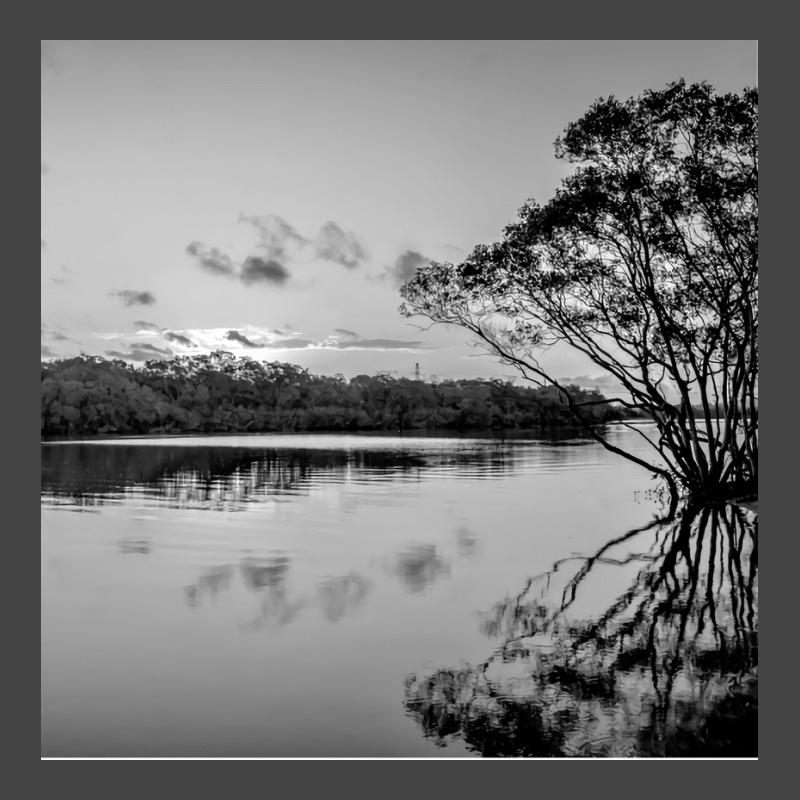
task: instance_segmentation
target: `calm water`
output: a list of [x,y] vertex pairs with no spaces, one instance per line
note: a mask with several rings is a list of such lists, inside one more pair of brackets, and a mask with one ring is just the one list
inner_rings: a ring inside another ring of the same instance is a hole
[[[753,755],[757,701],[757,570],[755,522],[750,518],[685,517],[681,523],[648,526],[659,510],[648,474],[584,438],[497,439],[316,435],[121,440],[42,444],[42,755],[49,756],[472,757],[484,755],[675,755],[699,742],[714,755]],[[612,433],[626,447],[640,448],[636,434],[621,428]],[[629,601],[604,615],[621,596]]]

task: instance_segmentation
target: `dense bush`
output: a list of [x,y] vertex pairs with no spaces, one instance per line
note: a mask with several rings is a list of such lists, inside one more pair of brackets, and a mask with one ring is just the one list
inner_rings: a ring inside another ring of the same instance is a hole
[[[219,351],[208,356],[181,357],[171,361],[147,361],[143,367],[87,356],[41,364],[41,434],[52,436],[118,433],[127,434],[245,431],[410,429],[433,428],[516,428],[568,425],[573,421],[565,403],[554,388],[521,387],[498,380],[458,380],[433,384],[402,378],[360,375],[349,381],[340,375],[329,377],[312,375],[297,366],[276,362],[260,362]],[[570,386],[572,399],[587,404],[598,424],[621,418],[618,410],[604,402],[601,393]]]

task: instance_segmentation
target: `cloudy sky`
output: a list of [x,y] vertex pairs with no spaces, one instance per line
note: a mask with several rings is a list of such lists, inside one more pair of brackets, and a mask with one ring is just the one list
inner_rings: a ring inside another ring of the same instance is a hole
[[[289,361],[323,374],[396,373],[446,377],[503,376],[513,371],[469,346],[466,332],[449,328],[419,329],[398,314],[398,286],[428,259],[459,261],[477,244],[496,241],[527,198],[547,201],[569,169],[552,152],[555,138],[600,96],[632,97],[682,77],[689,81],[707,80],[720,92],[757,85],[757,43],[726,41],[377,41],[46,41],[42,43],[42,243],[41,302],[43,358],[84,353],[137,360],[222,349],[260,359]],[[561,376],[598,375],[596,368],[563,350],[548,354],[552,371]]]

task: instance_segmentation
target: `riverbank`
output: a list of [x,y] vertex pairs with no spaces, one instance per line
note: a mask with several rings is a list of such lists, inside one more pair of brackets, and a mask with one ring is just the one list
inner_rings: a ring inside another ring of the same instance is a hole
[[[138,368],[121,361],[88,356],[41,364],[41,431],[43,438],[103,435],[142,435],[245,432],[334,431],[523,429],[574,426],[574,419],[555,388],[524,387],[497,380],[465,380],[430,383],[385,375],[360,375],[348,381],[342,376],[316,376],[291,364],[255,361],[220,352],[207,356],[183,357],[170,361],[150,361]],[[574,400],[591,404],[594,423],[603,424],[623,419],[620,410],[607,403],[598,391],[569,387]]]

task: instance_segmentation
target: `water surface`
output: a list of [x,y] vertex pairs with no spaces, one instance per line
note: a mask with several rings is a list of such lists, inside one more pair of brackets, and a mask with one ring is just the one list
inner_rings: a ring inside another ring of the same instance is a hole
[[[46,756],[465,757],[485,755],[583,755],[587,747],[557,728],[589,730],[579,718],[554,723],[541,714],[545,697],[530,681],[543,670],[533,634],[561,637],[558,579],[581,570],[582,560],[627,530],[646,526],[659,509],[648,474],[584,437],[566,433],[525,437],[381,436],[372,435],[210,436],[42,444],[42,753]],[[569,609],[570,619],[586,620],[611,606],[648,561],[616,556],[599,558]],[[484,683],[496,664],[510,664],[519,674],[509,690],[508,674]],[[637,551],[668,537],[649,527],[636,541]],[[635,434],[620,427],[611,434],[626,446],[642,449]],[[521,725],[519,708],[536,721]],[[515,710],[505,707],[516,691]]]

